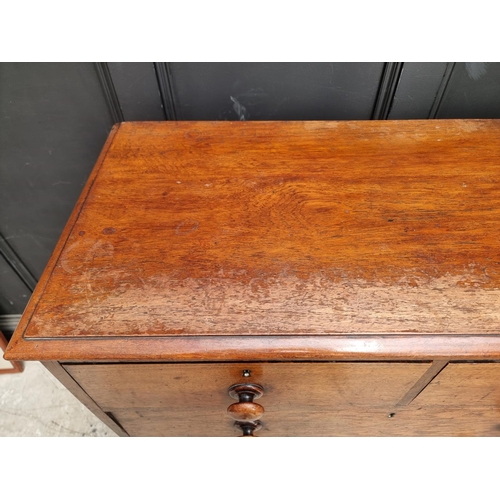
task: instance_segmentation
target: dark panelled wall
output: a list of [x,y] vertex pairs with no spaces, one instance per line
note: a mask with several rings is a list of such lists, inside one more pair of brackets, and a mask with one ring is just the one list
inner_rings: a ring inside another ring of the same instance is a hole
[[118,121],[175,119],[182,120],[342,120],[456,118],[500,118],[500,63],[417,63],[0,63],[0,326],[9,336],[46,264],[80,192],[97,158],[113,123]]
[[[42,272],[91,169],[109,132],[114,123],[93,63],[1,63],[0,71],[0,315],[22,313],[33,287]],[[0,328],[9,333],[13,325],[0,316]]]
[[175,118],[182,120],[366,120],[371,118],[384,68],[383,63],[334,63],[266,64],[248,63],[186,64],[170,63],[169,68]]
[[[34,277],[39,278],[78,196],[109,132],[113,122],[93,64],[0,64],[0,232]],[[10,296],[3,280],[0,295]]]

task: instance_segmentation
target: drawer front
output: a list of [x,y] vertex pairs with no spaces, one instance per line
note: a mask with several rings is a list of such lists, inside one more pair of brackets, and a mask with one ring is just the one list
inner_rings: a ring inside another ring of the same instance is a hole
[[409,407],[396,409],[387,428],[387,436],[424,436],[477,437],[485,437],[500,436],[500,408],[446,407],[426,407],[409,405]]
[[472,363],[454,362],[447,365],[439,374],[412,403],[411,407],[435,407],[462,408],[466,407],[473,408],[500,408],[500,363],[493,362],[479,363]]
[[[320,412],[292,411],[282,414],[263,414],[263,428],[254,434],[262,436],[309,436],[313,437],[334,436],[378,436],[401,437],[407,436],[422,437],[460,437],[487,437],[500,436],[500,411],[495,409],[471,409],[421,408],[412,410],[405,408],[396,408],[392,411],[378,408],[368,409],[356,408]],[[131,436],[241,436],[241,431],[229,423],[227,416],[215,411],[199,411],[197,425],[188,413],[180,417],[177,412],[159,409],[114,410],[113,415],[126,429]]]
[[397,433],[392,435],[435,436],[500,436],[500,363],[491,362],[487,363],[451,362],[443,369],[407,407],[396,409],[391,421],[391,431]]
[[[227,392],[233,384],[259,384],[265,393],[257,402],[266,410],[261,418],[262,428],[256,435],[267,436],[294,435],[298,436],[349,435],[391,435],[392,419],[388,417],[397,404],[426,371],[431,363],[328,363],[305,363],[129,364],[64,365],[67,371],[103,410],[112,414],[129,434],[135,436],[231,436],[242,434],[226,411],[229,406],[237,402]],[[251,376],[244,376],[245,371],[249,371]]]

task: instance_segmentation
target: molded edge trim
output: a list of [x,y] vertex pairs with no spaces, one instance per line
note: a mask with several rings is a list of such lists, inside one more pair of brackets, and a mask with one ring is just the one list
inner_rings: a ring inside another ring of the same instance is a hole
[[103,361],[170,361],[174,362],[205,361],[274,361],[291,360],[295,361],[336,360],[378,361],[429,360],[500,360],[500,335],[471,335],[399,336],[395,335],[379,336],[373,335],[357,336],[297,336],[265,337],[261,336],[233,337],[181,337],[101,339],[43,340],[26,341],[18,334],[10,343],[5,358],[15,360]]

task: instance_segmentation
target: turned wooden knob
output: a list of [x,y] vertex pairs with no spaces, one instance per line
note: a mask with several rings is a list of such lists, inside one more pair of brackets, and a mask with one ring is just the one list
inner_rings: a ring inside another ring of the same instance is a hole
[[261,428],[261,424],[258,420],[264,413],[264,408],[259,404],[254,402],[254,399],[260,398],[264,392],[262,386],[255,384],[237,384],[229,387],[229,395],[239,401],[229,406],[227,410],[228,414],[236,421],[235,425],[239,427],[242,431],[244,436],[253,436],[253,432]]
[[242,432],[242,437],[254,437],[253,431],[259,431],[262,427],[260,420],[255,422],[235,422],[235,426],[237,426]]
[[248,422],[252,422],[258,420],[264,413],[264,408],[260,405],[256,403],[250,402],[244,402],[240,403],[235,403],[229,406],[227,410],[229,414],[234,420]]

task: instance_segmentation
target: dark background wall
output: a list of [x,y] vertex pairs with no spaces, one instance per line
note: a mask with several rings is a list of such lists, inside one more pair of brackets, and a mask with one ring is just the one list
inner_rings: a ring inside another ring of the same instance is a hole
[[500,63],[442,63],[0,63],[0,329],[10,336],[44,268],[113,124],[120,121],[145,120],[350,120],[389,119],[500,118]]

